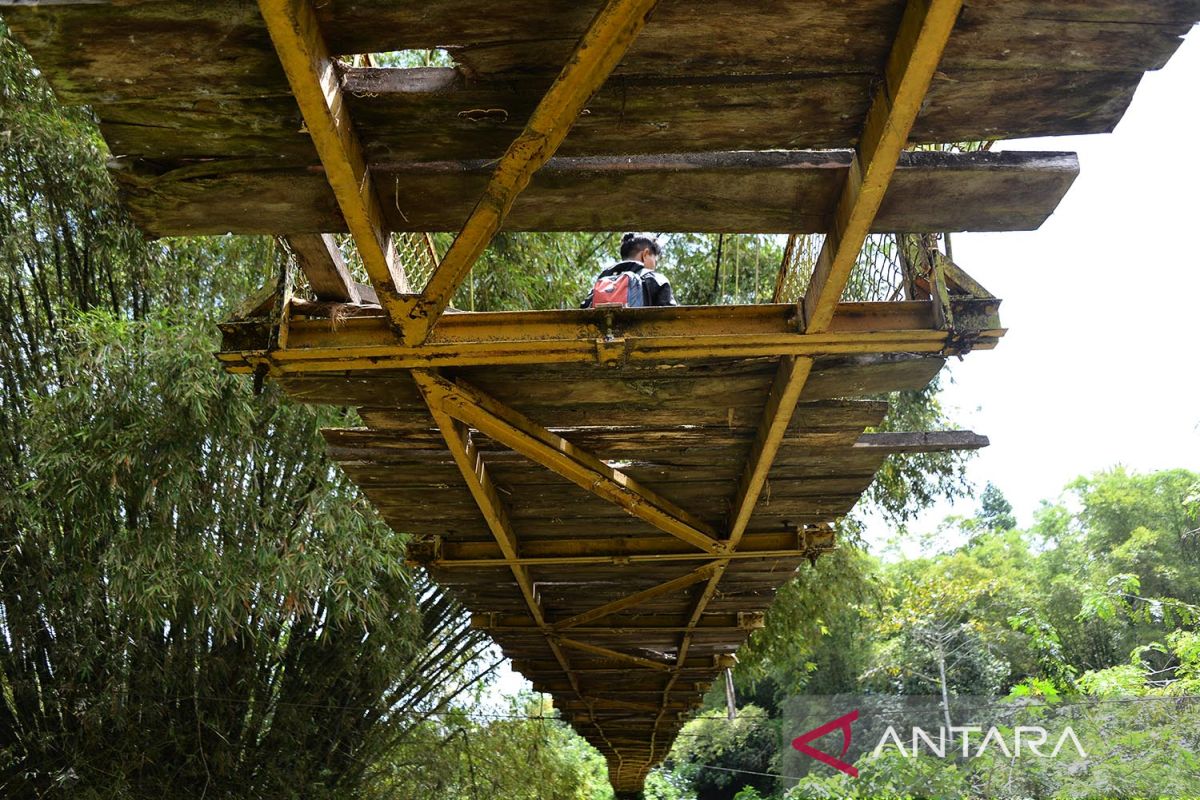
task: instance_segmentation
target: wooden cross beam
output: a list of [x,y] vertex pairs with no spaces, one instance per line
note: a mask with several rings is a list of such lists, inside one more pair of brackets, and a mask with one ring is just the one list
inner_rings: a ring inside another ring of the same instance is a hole
[[384,227],[380,200],[365,160],[364,150],[354,129],[342,91],[336,63],[323,35],[311,0],[259,0],[259,8],[330,185],[382,306],[387,310],[393,326],[399,326],[403,321],[398,301],[409,289],[406,276]]
[[363,301],[357,285],[350,274],[335,240],[331,234],[294,234],[281,237],[291,251],[319,301],[359,304]]
[[407,303],[409,321],[405,331],[406,340],[417,343],[425,341],[462,281],[498,231],[517,197],[525,188],[536,171],[556,152],[587,102],[609,76],[643,27],[658,0],[608,0],[579,41],[570,59],[534,111],[524,129],[500,160],[482,196],[420,296]]
[[469,424],[493,439],[539,463],[596,495],[617,504],[633,515],[706,552],[715,553],[723,549],[713,528],[623,473],[609,466],[589,452],[572,444],[498,401],[462,383],[452,383],[434,372],[413,370],[414,377],[420,380],[432,407]]

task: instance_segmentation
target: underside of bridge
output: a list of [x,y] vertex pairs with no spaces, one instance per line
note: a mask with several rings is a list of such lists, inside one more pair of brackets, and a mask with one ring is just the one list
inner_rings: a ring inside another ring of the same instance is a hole
[[[226,0],[57,0],[41,3],[0,0],[0,13],[66,102],[91,105],[113,155],[112,170],[132,215],[149,235],[260,233],[283,237],[306,278],[269,287],[224,327],[224,367],[281,383],[297,401],[356,407],[366,427],[326,431],[329,450],[396,530],[412,536],[409,554],[470,609],[520,670],[607,759],[618,796],[636,794],[685,721],[796,569],[835,546],[833,522],[851,510],[888,455],[986,446],[985,438],[965,432],[876,433],[890,392],[927,387],[948,356],[994,347],[1002,335],[997,300],[951,260],[929,233],[1036,229],[1055,209],[1079,171],[1072,153],[926,151],[915,145],[1110,131],[1123,115],[1144,72],[1162,67],[1200,13],[1200,0],[801,0],[786,2],[611,0],[599,8],[573,2]],[[450,298],[498,231],[626,230],[825,235],[805,286],[769,305],[490,313],[448,313]],[[886,302],[841,302],[868,236],[892,235],[903,269]],[[452,68],[380,68],[374,54],[434,48],[449,52]],[[355,281],[331,234],[349,232],[370,284]],[[439,259],[426,233],[458,233]]]

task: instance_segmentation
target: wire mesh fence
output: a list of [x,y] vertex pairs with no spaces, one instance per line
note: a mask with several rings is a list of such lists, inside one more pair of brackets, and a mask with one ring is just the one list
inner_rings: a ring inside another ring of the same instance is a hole
[[[861,250],[842,295],[842,302],[887,302],[908,299],[906,287],[906,269],[905,248],[919,256],[912,261],[931,264],[931,259],[921,256],[932,250],[938,250],[944,240],[943,235],[906,235],[876,234],[868,237]],[[776,285],[774,302],[797,302],[802,298],[809,285],[813,271],[825,239],[824,235],[792,235],[786,246]]]
[[414,293],[422,291],[437,265],[438,259],[431,236],[427,233],[398,233],[392,233],[391,237],[399,264],[403,267],[409,284],[408,291]]

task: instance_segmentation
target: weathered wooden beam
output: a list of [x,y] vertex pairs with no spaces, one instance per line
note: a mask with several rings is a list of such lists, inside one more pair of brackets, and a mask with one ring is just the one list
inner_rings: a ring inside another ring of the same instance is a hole
[[827,330],[864,242],[870,232],[946,45],[963,5],[963,0],[909,0],[884,73],[884,79],[869,110],[853,164],[838,203],[833,222],[815,266],[809,288],[802,303],[804,325],[810,333]]
[[[950,344],[947,332],[938,329],[930,302],[843,303],[827,333],[806,335],[795,330],[793,304],[777,305],[485,313],[450,315],[442,320],[433,339],[420,347],[396,341],[383,315],[346,315],[335,331],[325,319],[291,318],[286,349],[272,349],[271,328],[261,322],[227,323],[220,359],[234,372],[253,372],[258,364],[267,363],[273,374],[508,364],[567,363],[621,364],[625,362],[773,356],[810,356],[861,353],[939,353]],[[958,324],[974,324],[980,332],[975,349],[991,349],[1002,335],[996,301],[951,300]]]
[[[572,637],[587,634],[609,634],[643,632],[669,632],[687,629],[676,615],[640,614],[607,622],[603,624],[583,623],[572,625]],[[713,631],[718,630],[759,630],[765,625],[765,614],[761,612],[728,612],[707,614],[697,621],[695,628]],[[528,616],[496,613],[472,614],[472,627],[490,631],[507,632],[538,631],[536,624]],[[691,585],[707,577],[705,573],[687,585]],[[554,627],[561,628],[562,622]]]
[[621,661],[640,667],[665,672],[670,671],[671,666],[664,662],[658,661],[596,645],[560,636],[558,640],[561,645],[597,656],[609,659]]
[[359,304],[363,301],[357,283],[353,280],[332,234],[294,234],[281,237],[293,254],[319,301]]
[[[564,539],[529,539],[523,543],[518,563],[543,566],[558,564],[594,563],[625,564],[680,560],[689,561],[719,558],[677,539],[654,536],[593,536]],[[409,557],[418,563],[437,568],[471,567],[478,568],[504,563],[504,555],[494,542],[427,541],[418,540],[409,543]],[[798,553],[801,545],[799,532],[781,531],[768,533],[751,533],[744,537],[737,556],[747,558],[773,558]]]
[[410,341],[423,342],[473,265],[500,229],[505,217],[534,174],[557,150],[588,101],[620,61],[644,25],[657,0],[607,0],[579,41],[569,60],[531,116],[525,128],[498,163],[485,191],[419,298],[409,306],[406,336]]
[[[855,156],[847,151],[769,151],[755,152],[660,153],[642,156],[553,158],[538,172],[504,221],[503,231],[587,231],[632,229],[637,226],[656,231],[706,231],[714,233],[825,233]],[[221,233],[340,232],[346,228],[327,181],[306,162],[287,164],[270,158],[187,162],[168,170],[149,157],[122,161],[114,176],[122,188],[124,201],[144,229],[154,235]],[[873,233],[1034,230],[1056,209],[1079,173],[1074,154],[1017,152],[961,153],[905,151],[873,226]],[[388,231],[459,231],[472,210],[472,200],[486,187],[494,160],[419,163],[378,160],[370,162]]]
[[[773,72],[755,75],[731,69],[705,74],[695,72],[682,81],[676,77],[636,75],[609,82],[594,96],[559,151],[565,155],[632,155],[641,153],[853,147],[872,96],[873,75],[848,69],[824,74]],[[510,75],[490,80],[449,68],[347,68],[342,82],[367,148],[412,161],[500,157],[522,127],[549,83],[550,77]],[[936,142],[1026,138],[1053,130],[1056,134],[1110,131],[1139,75],[1116,72],[1066,73],[1016,70],[979,72],[938,70],[947,73],[933,83],[927,104],[913,132],[912,140]],[[660,17],[646,34],[660,28]],[[456,135],[434,135],[443,129]]]
[[596,495],[617,504],[633,515],[702,550],[715,553],[721,549],[714,530],[705,523],[587,452],[484,394],[462,383],[454,383],[433,372],[421,372],[422,390],[446,413],[471,425],[493,439],[539,463]]
[[399,324],[397,303],[401,294],[408,291],[407,280],[385,228],[380,200],[366,162],[363,150],[348,113],[335,60],[327,45],[311,0],[259,0],[259,9],[325,172],[326,177],[381,303],[389,311],[393,324]]
[[862,434],[854,446],[855,450],[881,450],[891,454],[941,452],[949,451],[981,449],[990,445],[988,437],[969,431],[934,431],[932,432],[903,432]]
[[680,591],[708,578],[714,566],[707,564],[681,576],[635,593],[601,605],[571,617],[553,622],[551,627],[557,631],[582,626],[621,612],[626,611],[655,598]]

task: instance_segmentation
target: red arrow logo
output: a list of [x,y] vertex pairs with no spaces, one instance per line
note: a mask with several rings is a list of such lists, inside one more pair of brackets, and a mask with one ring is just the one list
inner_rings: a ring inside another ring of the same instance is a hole
[[843,744],[840,756],[844,757],[848,751],[852,740],[852,723],[859,719],[859,711],[855,710],[837,719],[833,720],[805,733],[793,740],[792,744],[793,748],[813,758],[853,777],[858,778],[859,772],[856,767],[815,748],[807,744],[835,730],[841,730],[843,737]]

